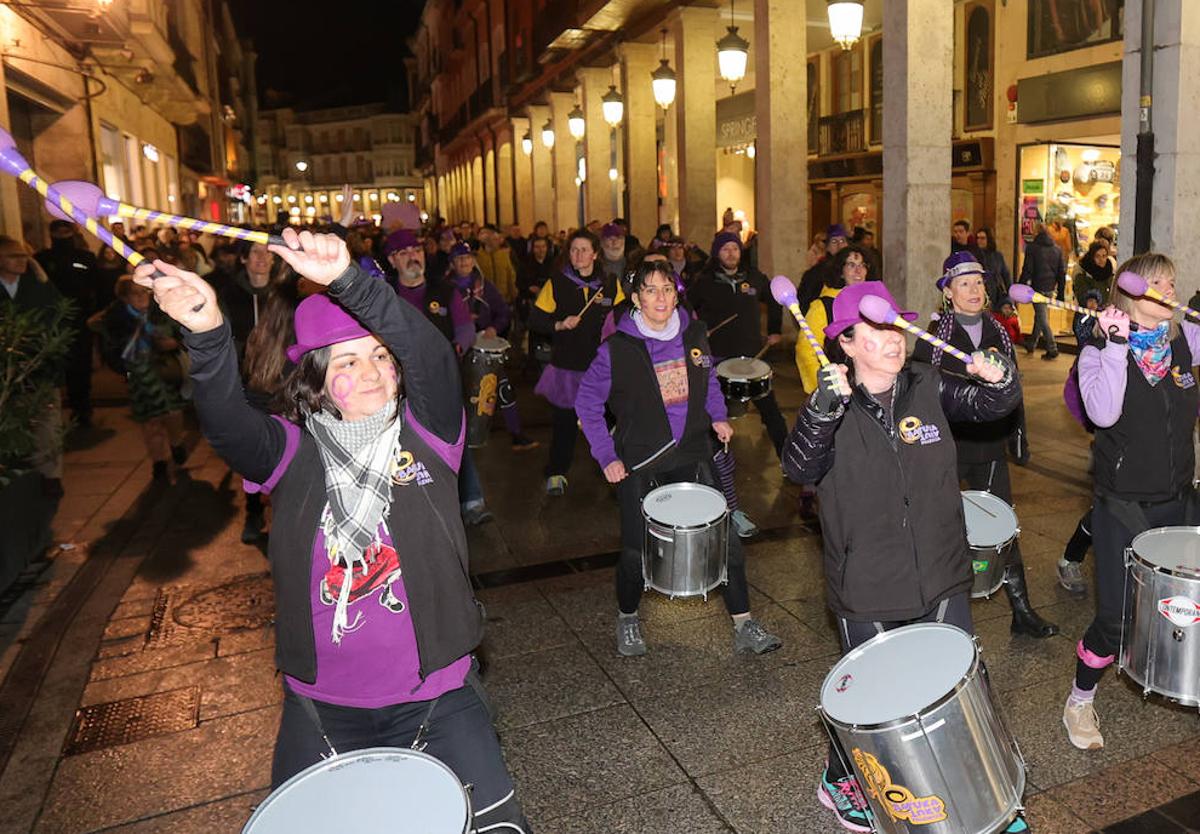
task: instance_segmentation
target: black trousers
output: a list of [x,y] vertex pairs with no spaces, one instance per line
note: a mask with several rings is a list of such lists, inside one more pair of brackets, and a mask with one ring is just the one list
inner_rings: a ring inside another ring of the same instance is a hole
[[570,468],[579,431],[577,414],[573,409],[565,409],[552,406],[552,434],[549,453],[549,460],[544,471],[547,478],[556,475],[566,475]]
[[[410,748],[423,722],[428,726],[421,739],[427,743],[424,751],[449,766],[464,785],[471,785],[471,802],[474,813],[472,832],[486,830],[507,834],[529,834],[530,829],[514,793],[513,784],[502,755],[499,741],[477,677],[471,672],[467,685],[440,696],[430,709],[430,701],[401,704],[375,709],[361,709],[313,701],[321,727],[339,753],[380,746]],[[272,763],[272,789],[277,788],[290,778],[331,753],[321,736],[321,731],[303,706],[302,698],[285,685],[284,705]]]
[[[970,608],[970,597],[968,592],[961,592],[946,599],[920,617],[908,621],[885,622],[859,621],[838,617],[838,630],[844,654],[880,634],[902,626],[919,623],[942,622],[957,626],[973,636],[973,624]],[[831,741],[827,763],[828,779],[833,782],[850,774],[849,758],[835,741]]]
[[781,452],[788,434],[788,426],[778,406],[773,390],[765,396],[753,401],[755,406],[759,412],[765,428],[775,448],[777,455],[781,457]]
[[67,405],[76,419],[90,419],[92,411],[91,395],[92,375],[92,360],[94,335],[82,324],[76,331],[69,347],[65,371],[67,395]]
[[[721,490],[710,460],[706,459],[692,464],[680,465],[664,471],[630,473],[617,487],[620,514],[622,547],[616,574],[616,586],[619,610],[623,613],[631,614],[637,612],[644,587],[642,564],[642,553],[645,525],[642,513],[642,502],[646,495],[655,488],[668,484],[686,482],[698,483]],[[721,587],[726,607],[730,614],[741,614],[750,611],[744,556],[741,542],[731,529],[728,536],[727,583]]]

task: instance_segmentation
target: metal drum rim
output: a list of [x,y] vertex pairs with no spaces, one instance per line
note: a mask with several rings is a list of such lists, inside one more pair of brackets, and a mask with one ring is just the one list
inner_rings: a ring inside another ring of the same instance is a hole
[[[737,357],[729,357],[716,365],[717,376],[731,382],[741,382],[745,383],[756,382],[764,380],[773,380],[774,371],[770,364],[761,359],[756,360],[752,357],[742,356]],[[747,376],[735,376],[729,373],[722,374],[719,367],[732,360],[738,360],[757,361],[763,364],[767,369],[765,373],[758,376],[751,377]]]
[[463,798],[466,812],[463,834],[468,834],[474,813],[470,795],[451,768],[439,759],[429,754],[410,748],[386,747],[382,746],[344,752],[319,761],[295,774],[271,792],[257,807],[242,829],[243,834],[250,831],[250,826],[284,795],[289,788],[309,780],[317,774],[347,765],[352,760],[401,756],[418,759],[434,764],[450,776],[458,787]]
[[[691,481],[680,481],[672,483],[660,485],[646,494],[640,502],[642,515],[648,527],[651,523],[661,528],[676,531],[695,531],[707,529],[721,524],[726,521],[730,513],[727,501],[722,493],[718,490],[705,484]],[[661,490],[670,487],[681,487],[687,490],[698,488],[709,491],[721,497],[726,503],[724,511],[714,519],[694,525],[672,525],[657,519],[646,511],[646,503],[652,495]]]
[[[827,711],[819,699],[818,708],[824,718],[833,726],[851,732],[881,732],[900,728],[920,720],[922,715],[940,708],[956,698],[966,687],[968,682],[973,680],[981,665],[982,657],[978,644],[973,637],[962,629],[949,623],[920,623],[886,631],[855,647],[856,651],[876,641],[887,642],[883,639],[913,625],[951,629],[964,635],[972,643],[973,651],[972,660],[966,671],[948,692],[923,708],[922,712],[910,714],[885,721],[869,724],[848,724],[834,718]],[[840,664],[850,653],[846,653],[833,667],[822,682],[819,692],[823,693],[827,684]]]
[[1136,536],[1127,548],[1128,553],[1139,565],[1149,570],[1176,578],[1200,582],[1200,575],[1193,572],[1181,573],[1173,569],[1151,563],[1137,552],[1136,545],[1139,539],[1150,534],[1161,534],[1167,532],[1186,532],[1200,536],[1200,526],[1176,525],[1170,525],[1146,530]]

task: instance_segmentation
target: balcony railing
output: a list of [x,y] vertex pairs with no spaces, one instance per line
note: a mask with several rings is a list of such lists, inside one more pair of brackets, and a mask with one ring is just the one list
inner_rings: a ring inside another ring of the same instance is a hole
[[818,121],[818,156],[825,156],[864,152],[867,148],[864,110],[854,110],[830,116],[820,117]]

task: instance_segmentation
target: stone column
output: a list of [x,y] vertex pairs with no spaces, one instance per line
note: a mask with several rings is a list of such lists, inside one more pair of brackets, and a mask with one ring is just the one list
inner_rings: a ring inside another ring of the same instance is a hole
[[579,188],[575,184],[577,172],[576,161],[576,140],[570,135],[567,116],[575,105],[575,95],[570,92],[551,92],[550,97],[550,110],[556,138],[552,155],[554,172],[553,189],[554,218],[552,232],[573,229],[580,225],[578,217],[578,200]]
[[503,231],[514,222],[515,212],[514,173],[514,153],[519,153],[519,150],[515,151],[513,137],[501,135],[497,137],[498,147],[495,158],[497,211],[497,222]]
[[531,118],[515,118],[511,120],[513,135],[513,177],[515,193],[515,222],[522,227],[522,233],[527,235],[532,232],[534,222],[533,195],[532,156],[525,153],[522,146],[523,137],[528,134],[535,148],[540,141],[540,136],[536,136],[530,126]]
[[755,165],[755,212],[759,238],[759,268],[769,276],[784,273],[797,282],[805,269],[808,237],[807,122],[807,80],[806,25],[795,15],[795,4],[789,0],[756,0],[754,13],[755,33],[754,43],[755,77],[770,81],[756,85],[755,96],[757,131]]
[[883,38],[884,85],[883,146],[884,170],[883,257],[889,268],[886,283],[900,304],[919,313],[923,321],[935,309],[937,292],[934,281],[949,250],[952,101],[953,0],[910,0],[904,3],[884,3]]
[[598,219],[604,224],[612,220],[612,196],[615,185],[609,178],[612,156],[612,130],[603,117],[602,98],[612,83],[612,71],[608,68],[585,68],[578,71],[582,95],[582,106],[585,114],[586,132],[584,141],[587,179],[585,185],[586,220]]
[[[1180,268],[1179,296],[1186,300],[1196,288],[1187,266],[1200,257],[1200,241],[1195,234],[1200,217],[1200,90],[1194,82],[1200,72],[1200,4],[1187,0],[1155,0],[1152,124],[1156,152],[1151,219],[1151,250],[1169,254]],[[1139,117],[1142,0],[1126,0],[1122,88],[1120,258],[1124,260],[1133,254],[1137,184],[1136,152]]]
[[[19,240],[23,239],[18,189],[26,187],[11,176],[0,176],[0,232]],[[11,132],[11,120],[9,112],[7,96],[0,96],[0,125]],[[0,90],[6,89],[5,69],[3,61],[0,61]],[[30,241],[37,247],[42,241]]]
[[675,68],[678,74],[676,102],[674,106],[678,141],[678,163],[680,234],[706,247],[715,233],[717,220],[716,189],[716,117],[714,87],[717,76],[715,39],[718,9],[693,6],[681,7],[673,25],[675,41]]
[[529,222],[531,231],[534,224],[540,220],[547,222],[551,227],[555,226],[555,214],[553,184],[553,151],[545,147],[542,141],[542,128],[550,117],[550,107],[543,105],[532,105],[528,108],[529,114],[530,132],[533,143],[533,153],[531,158],[532,216]]
[[620,47],[623,94],[625,98],[624,145],[624,173],[628,198],[628,222],[633,233],[647,243],[654,234],[659,223],[658,216],[656,138],[657,105],[654,100],[649,76],[658,65],[659,47],[650,44],[626,43]]

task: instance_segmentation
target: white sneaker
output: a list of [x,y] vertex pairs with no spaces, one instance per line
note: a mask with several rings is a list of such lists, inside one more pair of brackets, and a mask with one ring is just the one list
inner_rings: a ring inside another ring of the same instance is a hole
[[1069,696],[1063,714],[1063,723],[1067,730],[1070,742],[1079,749],[1086,750],[1100,749],[1105,745],[1100,731],[1098,718],[1092,702],[1075,703]]

